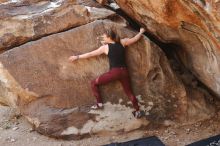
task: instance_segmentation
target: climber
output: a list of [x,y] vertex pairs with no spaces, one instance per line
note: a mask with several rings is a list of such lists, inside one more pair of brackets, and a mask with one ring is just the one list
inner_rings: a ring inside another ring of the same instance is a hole
[[136,42],[141,38],[143,33],[145,32],[145,28],[140,28],[140,32],[138,34],[131,38],[127,38],[121,39],[119,37],[115,32],[111,30],[107,30],[102,36],[102,43],[103,45],[97,49],[88,53],[83,54],[79,55],[74,55],[69,57],[69,61],[72,62],[81,59],[85,59],[91,57],[97,56],[102,54],[106,54],[108,57],[110,66],[110,70],[96,78],[96,79],[92,80],[91,84],[93,93],[96,98],[97,102],[96,104],[91,107],[91,109],[102,109],[103,107],[103,102],[98,89],[98,86],[104,84],[117,80],[121,82],[122,85],[125,92],[132,102],[133,106],[136,110],[131,113],[137,118],[139,118],[143,115],[139,108],[138,102],[132,91],[130,83],[130,80],[127,68],[125,61],[125,51],[126,51],[125,47],[135,43]]

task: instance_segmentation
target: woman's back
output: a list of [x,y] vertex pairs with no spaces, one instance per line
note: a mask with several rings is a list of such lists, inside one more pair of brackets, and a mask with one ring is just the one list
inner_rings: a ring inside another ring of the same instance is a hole
[[108,44],[109,48],[108,55],[110,67],[110,69],[116,67],[126,67],[125,58],[125,50],[124,46],[120,43],[116,43],[118,42],[114,43],[110,43]]

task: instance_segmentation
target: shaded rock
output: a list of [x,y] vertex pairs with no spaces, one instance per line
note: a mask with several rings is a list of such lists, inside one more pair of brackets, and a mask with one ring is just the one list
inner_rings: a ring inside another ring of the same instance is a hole
[[76,0],[61,0],[49,1],[36,0],[32,1],[20,1],[15,3],[11,3],[5,4],[0,5],[0,51],[5,49],[20,45],[29,41],[32,40],[38,39],[44,36],[62,31],[67,30],[71,28],[86,24],[93,21],[97,19],[102,19],[114,15],[114,12],[106,9],[101,8],[99,4],[91,0],[80,2]]
[[[101,44],[97,38],[107,29],[113,27],[122,38],[127,37],[132,37],[137,33],[126,27],[126,23],[118,18],[116,22],[109,20],[99,20],[73,29],[68,31],[48,36],[36,41],[30,42],[26,44],[8,51],[0,55],[0,60],[2,64],[0,71],[1,76],[0,80],[2,91],[0,97],[5,99],[12,98],[10,104],[18,106],[22,113],[30,122],[34,124],[37,131],[43,134],[58,138],[75,139],[87,137],[91,134],[100,134],[108,132],[125,132],[147,126],[149,121],[144,119],[140,120],[135,120],[131,113],[133,109],[128,103],[129,99],[125,95],[119,82],[114,82],[100,87],[101,93],[105,102],[109,101],[111,103],[105,103],[105,107],[103,111],[90,111],[89,107],[94,103],[95,99],[92,95],[90,85],[90,81],[109,69],[107,57],[103,56],[80,60],[73,63],[68,63],[68,57],[73,54],[80,54],[91,51],[98,48]],[[132,46],[128,47],[126,56],[134,92],[137,95],[141,95],[141,100],[145,101],[141,103],[141,109],[149,112],[149,120],[155,122],[170,119],[174,120],[179,119],[185,115],[187,102],[185,89],[181,82],[177,79],[170,67],[164,53],[153,43],[145,37]],[[13,98],[7,94],[10,90]],[[173,107],[178,104],[178,108]]]
[[[176,50],[178,53],[181,60],[188,69],[203,83],[217,95],[220,96],[220,62],[220,53],[219,51],[220,47],[219,43],[220,39],[219,18],[219,1],[207,0],[204,4],[198,3],[198,1],[173,0],[157,1],[152,0],[148,1],[142,0],[136,1],[116,0],[119,6],[131,17],[137,21],[141,24],[152,34],[161,41],[165,43],[172,43],[178,46]],[[206,9],[209,4],[210,8]]]

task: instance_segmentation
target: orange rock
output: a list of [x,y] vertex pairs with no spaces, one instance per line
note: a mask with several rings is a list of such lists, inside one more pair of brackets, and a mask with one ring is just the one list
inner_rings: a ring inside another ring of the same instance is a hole
[[[178,47],[176,51],[179,57],[184,64],[195,76],[218,96],[220,96],[220,39],[220,31],[219,14],[217,14],[219,2],[213,0],[205,1],[205,4],[202,4],[196,1],[174,0],[160,0],[156,1],[152,0],[148,1],[142,0],[136,1],[116,0],[120,7],[131,17],[137,21],[145,27],[149,32],[153,34],[161,41],[167,43],[172,43],[177,45]],[[212,7],[205,8],[210,5]]]

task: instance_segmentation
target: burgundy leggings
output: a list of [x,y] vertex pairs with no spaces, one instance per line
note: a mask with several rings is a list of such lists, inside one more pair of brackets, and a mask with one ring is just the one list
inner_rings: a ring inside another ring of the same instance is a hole
[[100,85],[108,83],[112,81],[119,80],[121,83],[125,92],[132,102],[133,106],[136,110],[139,110],[138,102],[131,89],[130,81],[128,72],[126,68],[124,67],[120,67],[116,68],[112,68],[109,72],[107,72],[97,78],[91,82],[93,93],[97,100],[97,103],[102,103],[102,99],[99,92],[98,87],[98,85]]

